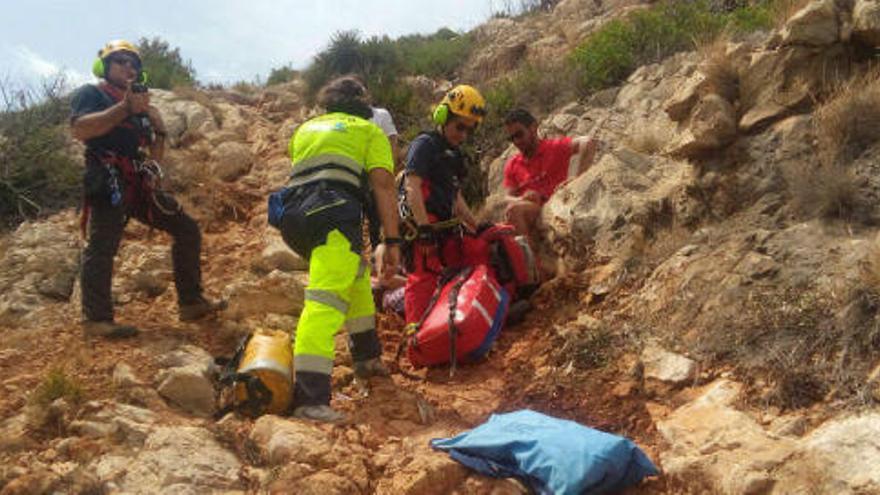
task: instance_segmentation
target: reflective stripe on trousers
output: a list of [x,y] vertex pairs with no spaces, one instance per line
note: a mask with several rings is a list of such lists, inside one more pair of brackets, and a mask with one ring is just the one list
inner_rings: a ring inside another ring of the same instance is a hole
[[[378,357],[382,352],[375,329],[375,309],[370,282],[370,270],[361,257],[351,251],[350,241],[338,230],[333,230],[328,234],[326,243],[312,250],[310,261],[309,284],[306,290],[304,307],[299,320],[293,347],[294,365],[298,380],[305,374],[312,375],[312,382],[321,382],[314,390],[305,390],[297,386],[297,405],[329,403],[329,381],[335,355],[335,334],[345,324],[348,330],[353,358],[357,361]],[[314,375],[325,375],[326,379]]]

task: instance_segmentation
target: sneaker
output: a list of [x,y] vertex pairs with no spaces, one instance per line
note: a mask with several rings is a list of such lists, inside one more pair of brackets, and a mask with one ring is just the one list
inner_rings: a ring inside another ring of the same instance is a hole
[[347,417],[345,414],[335,410],[327,405],[312,405],[310,406],[301,406],[294,409],[293,416],[298,418],[327,423],[336,424],[346,423]]
[[98,321],[84,320],[82,324],[84,335],[91,338],[98,337],[110,339],[115,339],[130,338],[139,334],[139,330],[134,326],[118,324],[112,321]]
[[373,358],[363,361],[354,362],[353,369],[354,367],[354,373],[357,378],[366,379],[375,376],[387,377],[390,376],[389,371],[379,357]]
[[226,308],[228,304],[226,300],[212,301],[201,296],[196,302],[189,304],[181,304],[179,307],[179,321],[192,321],[200,319],[208,315],[213,314]]

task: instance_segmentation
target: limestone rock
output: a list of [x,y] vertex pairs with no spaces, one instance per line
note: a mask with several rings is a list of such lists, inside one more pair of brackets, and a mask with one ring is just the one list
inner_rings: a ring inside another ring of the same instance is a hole
[[300,271],[304,271],[308,270],[308,263],[295,252],[276,234],[272,234],[267,238],[266,245],[261,254],[259,259],[255,261],[255,268],[267,273],[277,269],[283,272]]
[[112,377],[113,383],[115,386],[125,388],[140,386],[145,384],[136,375],[133,369],[127,363],[119,363],[114,369]]
[[880,491],[880,472],[877,468],[880,462],[880,415],[876,412],[845,418],[837,419],[827,422],[804,439],[802,451],[818,457],[822,463],[826,488],[839,493],[868,493]]
[[687,184],[692,171],[689,165],[674,160],[644,155],[624,148],[608,152],[586,172],[557,191],[545,205],[542,211],[542,220],[548,231],[548,237],[555,251],[569,263],[577,263],[592,248],[600,256],[614,256],[630,231],[645,224],[669,203]]
[[128,294],[132,292],[144,294],[149,297],[157,297],[165,292],[173,279],[173,273],[170,247],[168,245],[132,243],[123,246],[118,255],[118,268],[115,273],[114,284],[117,295]]
[[701,72],[696,72],[688,79],[664,105],[664,109],[669,117],[676,122],[681,122],[687,119],[690,115],[692,109],[699,101],[706,84],[706,76]]
[[856,0],[853,12],[853,36],[857,39],[875,48],[880,46],[880,1],[876,0]]
[[209,108],[193,100],[185,98],[170,91],[150,89],[151,103],[158,108],[166,127],[167,137],[172,148],[180,145],[185,134],[203,136],[218,129],[217,123]]
[[77,231],[73,213],[57,215],[45,221],[23,223],[9,237],[0,257],[0,324],[15,325],[32,312],[51,302],[67,302],[70,298],[78,275],[80,250],[77,244]]
[[819,50],[797,46],[791,46],[773,50],[760,51],[753,53],[747,69],[741,72],[740,89],[741,97],[740,106],[741,117],[739,124],[740,130],[750,132],[759,128],[765,124],[784,117],[810,102],[810,98],[829,84],[829,74],[833,74],[832,79],[847,73],[845,49],[840,46],[834,46]]
[[242,143],[234,142],[226,142],[221,144],[212,152],[211,161],[211,171],[212,175],[225,181],[233,181],[249,172],[254,159],[249,146]]
[[782,43],[786,45],[803,45],[822,46],[831,44],[838,41],[840,33],[837,8],[834,0],[813,0],[789,19],[786,23],[781,33]]
[[238,475],[241,465],[235,455],[222,447],[208,430],[194,427],[160,427],[146,438],[142,448],[132,457],[115,454],[106,455],[94,461],[89,467],[100,479],[114,483],[120,492],[138,494],[163,493],[233,493],[244,490]]
[[752,493],[768,493],[775,483],[775,472],[795,450],[796,442],[786,439],[777,439],[767,434],[751,417],[733,408],[733,403],[741,390],[737,384],[723,380],[709,385],[703,395],[693,402],[682,407],[657,425],[659,431],[671,447],[660,455],[665,472],[674,477],[682,477],[694,486],[703,486],[714,492],[743,494]]
[[215,411],[215,396],[212,378],[215,371],[212,357],[204,351],[193,346],[186,346],[182,349],[173,352],[161,359],[166,368],[160,372],[157,378],[158,386],[157,390],[162,396],[184,410],[200,416],[209,416]]
[[391,477],[380,480],[376,490],[377,495],[389,495],[393,494],[410,495],[440,495],[450,493],[465,480],[467,472],[463,466],[452,460],[448,456],[433,454],[415,456],[412,462],[399,471],[395,472]]
[[28,431],[28,418],[25,412],[17,415],[10,417],[0,422],[0,452],[14,452],[29,449],[34,443]]
[[696,157],[723,148],[735,140],[737,132],[736,112],[731,104],[723,98],[713,93],[702,98],[693,111],[688,126],[675,141],[668,146],[666,152],[672,156],[685,157]]
[[294,275],[276,270],[267,275],[258,277],[252,276],[228,286],[224,292],[224,297],[230,302],[225,314],[231,319],[242,319],[249,316],[273,313],[296,315],[302,309],[304,293],[302,284]]
[[271,465],[279,465],[291,463],[298,463],[314,465],[319,463],[331,452],[332,442],[324,431],[304,421],[283,419],[273,415],[264,415],[257,420],[251,433],[250,439],[256,444],[260,452]]
[[655,345],[649,345],[643,351],[641,355],[641,361],[644,367],[644,377],[650,379],[655,379],[664,382],[676,385],[683,384],[694,379],[697,367],[696,362],[681,355],[670,352]]

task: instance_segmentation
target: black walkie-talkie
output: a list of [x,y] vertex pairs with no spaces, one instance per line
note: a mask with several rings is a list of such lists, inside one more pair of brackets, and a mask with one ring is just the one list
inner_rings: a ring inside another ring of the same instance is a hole
[[[153,139],[152,126],[147,113],[143,112],[136,115],[138,124],[147,134],[148,142],[152,143]],[[136,82],[131,83],[131,93],[146,93],[148,90],[147,86],[142,83]]]

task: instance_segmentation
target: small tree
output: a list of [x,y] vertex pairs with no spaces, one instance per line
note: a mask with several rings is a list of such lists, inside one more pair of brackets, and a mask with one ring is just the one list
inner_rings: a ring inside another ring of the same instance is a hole
[[179,48],[171,48],[168,42],[157,37],[152,39],[142,38],[138,44],[144,69],[148,75],[149,86],[162,89],[171,89],[176,86],[192,86],[195,82],[196,72],[189,60],[185,61],[181,57]]
[[284,83],[293,79],[300,73],[288,65],[272,69],[266,81],[266,86]]

